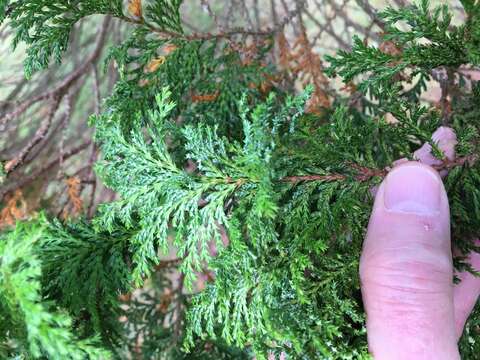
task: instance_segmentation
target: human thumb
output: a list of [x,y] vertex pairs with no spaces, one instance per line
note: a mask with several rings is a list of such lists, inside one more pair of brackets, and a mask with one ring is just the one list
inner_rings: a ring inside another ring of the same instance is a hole
[[367,316],[367,331],[369,347],[374,358],[380,360],[413,359],[460,359],[456,342],[453,297],[453,275],[450,236],[449,209],[447,196],[440,177],[434,169],[418,162],[407,162],[393,169],[387,176],[378,190],[365,241],[360,263],[360,275],[364,305]]

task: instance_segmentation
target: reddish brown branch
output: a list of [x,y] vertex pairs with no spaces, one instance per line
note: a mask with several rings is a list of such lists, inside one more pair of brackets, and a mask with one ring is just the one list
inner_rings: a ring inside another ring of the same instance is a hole
[[469,166],[473,166],[478,160],[480,155],[474,154],[472,155],[471,155],[455,159],[456,160],[447,160],[449,159],[444,160],[442,164],[431,166],[434,168],[438,171],[443,170],[449,170],[455,167],[460,166],[468,165]]
[[344,180],[348,177],[347,176],[340,174],[330,174],[326,175],[311,175],[295,176],[291,176],[285,177],[280,179],[281,182],[288,182],[295,183],[307,181],[327,181],[325,182],[340,181]]
[[[333,174],[317,175],[312,175],[290,176],[279,179],[282,182],[294,183],[310,181],[322,181],[326,182],[341,181],[347,180],[350,176],[338,173],[331,173]],[[393,168],[389,167],[382,169],[373,169],[365,167],[353,163],[348,165],[359,173],[350,177],[360,182],[368,181],[374,177],[384,178]],[[462,157],[453,161],[446,159],[442,164],[433,166],[437,171],[444,170],[449,170],[455,167],[467,165],[471,166],[479,159],[479,155],[472,155],[468,156]]]
[[367,181],[373,177],[384,177],[388,174],[389,170],[390,169],[373,169],[355,164],[353,163],[349,165],[359,173],[354,178],[361,182]]

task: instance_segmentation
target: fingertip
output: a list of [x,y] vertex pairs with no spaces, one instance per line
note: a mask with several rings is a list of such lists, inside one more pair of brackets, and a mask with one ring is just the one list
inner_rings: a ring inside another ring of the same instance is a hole
[[406,213],[420,215],[435,215],[442,211],[448,203],[444,187],[438,172],[428,165],[415,161],[408,161],[396,167],[387,175],[382,184],[382,189],[383,201],[375,205],[382,206],[387,212],[400,213]]
[[379,187],[375,197],[375,201],[368,228],[367,236],[364,246],[371,245],[368,247],[385,246],[389,242],[391,246],[396,241],[396,246],[400,246],[402,242],[410,242],[427,237],[433,242],[437,241],[445,251],[450,251],[450,215],[447,195],[441,178],[437,171],[429,166],[413,160],[402,164],[391,170]]
[[432,147],[429,143],[425,143],[424,145],[415,151],[413,155],[414,159],[419,161],[421,163],[432,166],[435,165],[439,165],[443,162],[441,160],[435,157],[432,153]]
[[458,143],[456,134],[454,130],[450,127],[440,126],[432,135],[432,139],[438,146],[449,160],[454,160],[455,156],[455,147]]
[[440,126],[432,135],[432,139],[436,142],[445,141],[457,141],[457,137],[455,132],[452,128],[444,126]]
[[[446,158],[450,160],[454,160],[455,156],[455,146],[458,144],[457,137],[453,129],[448,127],[442,126],[437,129],[432,135],[432,140],[438,147],[442,151]],[[415,159],[425,164],[433,166],[442,164],[442,161],[436,157],[432,153],[432,147],[429,143],[425,143],[424,145],[414,152],[414,159]]]

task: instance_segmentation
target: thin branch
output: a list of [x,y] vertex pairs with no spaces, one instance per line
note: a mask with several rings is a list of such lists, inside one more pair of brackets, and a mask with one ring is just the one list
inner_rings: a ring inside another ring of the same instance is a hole
[[[98,151],[97,145],[94,143],[92,143],[91,151],[87,167],[89,168],[89,175],[92,179],[92,186],[90,194],[89,204],[87,210],[87,216],[92,218],[94,211],[95,196],[97,187],[97,181],[93,169],[93,165],[96,160]],[[99,115],[100,111],[100,106],[101,98],[99,86],[98,72],[95,64],[92,64],[93,80],[93,89],[95,96],[95,114]]]
[[15,87],[3,101],[0,101],[4,104],[0,106],[0,110],[5,111],[8,107],[11,102],[19,95],[25,86],[28,82],[27,78],[23,78]]
[[380,19],[376,13],[376,11],[367,1],[363,0],[355,0],[355,2],[359,5],[361,9],[363,9],[368,16],[372,19],[374,24],[378,25],[384,32],[385,30],[385,26],[384,22]]
[[347,176],[342,174],[329,174],[327,175],[311,175],[291,176],[285,177],[280,179],[281,182],[298,183],[298,182],[319,181],[331,182],[334,181],[341,181],[347,179]]
[[327,33],[334,38],[343,49],[348,49],[350,48],[350,44],[349,44],[337,34],[333,31],[331,30],[330,26],[330,22],[324,25],[319,22],[314,15],[309,12],[308,10],[304,10],[303,12],[311,21],[315,23],[319,29],[319,33],[315,36],[315,39],[319,38],[322,33],[325,32]]
[[[370,180],[375,177],[384,178],[394,167],[387,167],[383,169],[373,169],[354,164],[350,164],[350,167],[358,172],[358,174],[353,176],[348,176],[344,174],[336,173],[321,175],[312,174],[312,175],[289,176],[280,179],[280,182],[296,183],[300,182],[317,181],[331,182],[336,181],[344,181],[350,178],[360,182],[365,182]],[[460,166],[471,166],[478,161],[479,157],[478,155],[471,155],[451,160],[445,159],[442,164],[431,166],[438,171],[447,170]]]
[[250,15],[250,14],[249,10],[246,5],[246,1],[240,1],[240,2],[242,9],[244,15],[249,26],[253,29],[255,29],[255,26]]
[[259,7],[258,0],[253,0],[253,9],[256,26],[256,29],[259,29],[261,26],[259,10]]
[[211,17],[214,23],[217,27],[219,30],[224,31],[223,27],[220,23],[216,14],[211,8],[210,4],[208,0],[200,0],[201,2],[202,7],[207,14]]
[[268,27],[262,30],[244,29],[246,28],[236,27],[216,33],[204,32],[206,33],[199,33],[185,34],[154,27],[152,24],[146,22],[142,19],[136,19],[125,16],[119,17],[124,21],[138,25],[147,27],[151,31],[165,38],[172,38],[181,39],[189,41],[199,40],[226,39],[240,35],[246,36],[269,37],[283,30],[287,24],[301,12],[305,6],[306,0],[299,0],[298,5],[294,10],[290,12],[277,24],[273,27]]
[[6,123],[22,114],[23,113],[34,104],[40,101],[55,97],[57,98],[62,96],[69,87],[73,83],[80,77],[87,72],[92,62],[94,62],[101,54],[107,35],[107,31],[110,21],[110,17],[106,17],[102,25],[102,28],[97,38],[97,42],[94,50],[92,53],[82,65],[71,73],[58,85],[54,89],[35,96],[25,101],[21,104],[13,111],[0,118],[0,131],[4,130]]
[[270,5],[272,17],[273,23],[276,27],[278,23],[278,16],[277,16],[275,0],[270,0]]
[[[60,160],[59,156],[46,164],[46,165],[39,169],[33,172],[28,175],[23,176],[16,182],[3,187],[0,191],[0,200],[8,193],[9,193],[23,187],[36,180],[42,176],[46,173],[51,171],[54,167],[58,165]],[[64,152],[63,156],[64,160],[69,158],[88,148],[91,143],[92,142],[88,141],[72,148]]]
[[176,317],[174,325],[174,338],[178,340],[179,341],[181,340],[181,336],[183,317],[183,311],[182,311],[184,295],[183,296],[183,291],[185,275],[182,273],[180,273],[179,282],[178,286],[176,290],[177,297],[176,301],[176,305],[175,309]]
[[35,133],[34,136],[18,154],[12,159],[5,164],[4,169],[7,175],[13,171],[22,164],[24,160],[30,152],[37,144],[43,140],[49,129],[59,104],[59,98],[54,98],[51,105],[48,113],[45,117],[45,119],[41,122],[40,126]]
[[71,118],[72,112],[72,98],[70,92],[66,97],[65,113],[60,125],[61,131],[59,146],[60,157],[59,168],[59,172],[58,177],[63,179],[64,175],[64,171],[63,167],[64,159],[63,160],[64,153],[64,149],[66,137],[66,129],[67,125]]
[[261,37],[266,37],[270,36],[280,29],[268,28],[261,30],[250,30],[236,27],[225,31],[221,31],[217,33],[209,33],[211,32],[200,33],[184,34],[166,30],[158,29],[147,23],[142,20],[138,20],[124,16],[122,20],[142,26],[148,27],[151,31],[160,35],[161,37],[169,39],[172,38],[190,41],[199,40],[210,40],[215,39],[230,38],[239,35],[247,35]]

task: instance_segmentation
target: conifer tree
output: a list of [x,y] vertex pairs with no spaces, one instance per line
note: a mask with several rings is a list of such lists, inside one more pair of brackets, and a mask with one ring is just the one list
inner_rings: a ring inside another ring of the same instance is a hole
[[[65,216],[46,207],[0,232],[0,358],[105,359],[109,358],[178,359],[369,359],[358,273],[360,253],[373,198],[372,190],[382,181],[397,159],[408,158],[425,142],[438,159],[437,170],[449,173],[444,179],[450,200],[453,244],[458,251],[454,266],[476,273],[466,260],[480,234],[480,85],[473,75],[480,64],[480,3],[474,0],[462,0],[460,11],[446,5],[434,6],[426,0],[375,10],[362,1],[357,1],[382,29],[377,42],[354,36],[352,46],[322,59],[315,53],[302,17],[309,13],[301,0],[271,27],[224,27],[207,1],[201,1],[209,16],[219,27],[214,31],[191,31],[181,16],[182,0],[121,1],[117,0],[0,0],[0,19],[13,31],[13,46],[26,46],[24,66],[26,79],[59,64],[69,49],[76,24],[95,14],[104,20],[91,58],[74,70],[60,85],[0,116],[0,127],[10,123],[38,101],[47,101],[45,120],[22,149],[2,164],[2,183],[7,184],[46,135],[59,107],[68,115],[69,89],[100,56],[100,50],[106,43],[109,51],[103,58],[106,70],[114,64],[117,76],[112,89],[88,120],[95,132],[93,149],[100,154],[95,164],[96,177],[117,196],[84,216]],[[462,359],[476,359],[480,353],[480,307],[478,303],[459,342]],[[452,127],[458,136],[457,159],[446,159],[431,136],[440,125]],[[71,213],[82,213],[81,184],[72,175],[67,186]],[[3,205],[11,217],[22,210],[21,195],[9,186]],[[116,43],[106,41],[111,23],[127,24]],[[297,22],[298,37],[292,42],[284,31],[289,22]],[[437,82],[441,88],[438,102],[425,98]],[[461,14],[459,21],[452,21],[455,10]],[[341,90],[333,84],[343,82]]]

